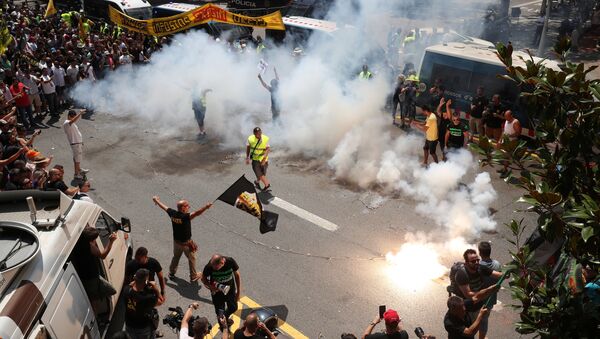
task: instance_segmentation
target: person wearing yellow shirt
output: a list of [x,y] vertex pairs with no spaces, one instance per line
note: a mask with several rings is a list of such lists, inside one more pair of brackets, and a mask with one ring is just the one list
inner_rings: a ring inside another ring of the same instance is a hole
[[264,184],[264,188],[262,190],[266,191],[270,189],[271,186],[266,176],[268,165],[268,155],[270,151],[269,137],[263,134],[260,127],[255,127],[252,135],[248,137],[246,148],[246,164],[252,164],[252,168],[256,176],[257,180],[254,181],[256,188],[261,189],[260,185],[260,181]]
[[435,163],[438,163],[438,159],[436,154],[436,150],[438,141],[438,129],[437,118],[436,116],[427,105],[423,105],[422,108],[423,114],[427,117],[425,123],[417,123],[416,127],[422,130],[425,134],[425,143],[423,147],[424,153],[423,163],[426,167],[428,164],[428,160],[430,153]]

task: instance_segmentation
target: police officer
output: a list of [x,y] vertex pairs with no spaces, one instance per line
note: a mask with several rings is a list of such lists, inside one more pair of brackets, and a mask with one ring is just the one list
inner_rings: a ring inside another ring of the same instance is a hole
[[263,190],[269,190],[271,186],[266,176],[268,165],[268,155],[270,151],[269,136],[263,135],[260,127],[255,127],[252,135],[248,137],[246,148],[246,164],[252,164],[252,168],[256,176],[257,180],[254,181],[256,188],[260,189],[260,181],[264,184]]

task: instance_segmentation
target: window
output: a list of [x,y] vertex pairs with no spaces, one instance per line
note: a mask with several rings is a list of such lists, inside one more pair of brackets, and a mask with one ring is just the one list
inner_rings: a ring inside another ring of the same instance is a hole
[[108,215],[106,213],[102,212],[98,218],[97,222],[96,222],[95,226],[99,233],[99,236],[104,247],[108,246],[110,234],[118,230],[118,223]]

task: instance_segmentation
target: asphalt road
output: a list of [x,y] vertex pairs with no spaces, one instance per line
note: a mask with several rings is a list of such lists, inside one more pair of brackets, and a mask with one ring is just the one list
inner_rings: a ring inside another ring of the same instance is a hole
[[[193,222],[193,237],[199,245],[198,266],[199,271],[213,253],[218,252],[236,258],[241,268],[243,295],[261,305],[271,307],[290,325],[308,337],[338,338],[341,332],[353,332],[358,336],[377,314],[378,306],[384,304],[399,311],[409,334],[417,325],[439,338],[446,336],[442,322],[446,307],[445,283],[430,281],[415,289],[403,289],[394,284],[385,271],[390,267],[381,256],[400,247],[407,231],[436,231],[435,223],[414,210],[415,202],[404,196],[382,196],[377,192],[362,190],[334,181],[323,159],[305,159],[281,156],[281,150],[274,150],[269,176],[273,183],[273,195],[338,225],[337,231],[329,231],[271,204],[265,208],[279,214],[279,224],[276,232],[260,235],[257,220],[220,201]],[[84,137],[84,168],[91,168],[92,198],[115,217],[128,216],[132,222],[134,245],[149,247],[150,255],[158,259],[166,271],[171,257],[172,243],[170,222],[166,214],[152,203],[151,196],[157,195],[171,207],[180,197],[189,199],[193,209],[212,201],[243,173],[252,178],[250,167],[244,164],[242,144],[238,149],[221,149],[216,139],[203,144],[196,142],[194,129],[184,130],[179,137],[162,138],[147,121],[118,118],[97,112],[78,123]],[[508,262],[508,229],[501,225],[515,215],[517,192],[506,184],[493,171],[492,176],[498,198],[493,205],[499,231],[471,241],[488,240],[493,241],[493,256],[502,262]],[[166,306],[187,305],[193,301],[201,301],[200,314],[214,320],[209,291],[186,282],[188,274],[186,258],[182,258],[177,280],[168,282],[167,303],[159,309],[162,317],[166,312]],[[36,147],[47,155],[54,155],[54,163],[64,164],[67,170],[65,178],[72,178],[71,155],[62,128],[62,120],[50,124],[36,142]],[[490,322],[489,338],[517,338],[511,326],[518,316],[509,308],[510,294],[503,289],[498,296],[503,305],[494,309]],[[444,257],[442,261],[448,267],[460,258]],[[161,324],[167,338],[176,337]],[[403,133],[390,127],[393,133]]]

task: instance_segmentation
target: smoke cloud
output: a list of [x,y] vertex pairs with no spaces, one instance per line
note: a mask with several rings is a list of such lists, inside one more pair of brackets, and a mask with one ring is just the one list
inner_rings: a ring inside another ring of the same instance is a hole
[[[391,116],[382,110],[396,75],[381,58],[385,55],[387,31],[404,23],[406,28],[416,26],[420,20],[399,19],[387,13],[402,13],[404,9],[393,2],[382,0],[352,1],[352,4],[339,0],[327,18],[349,27],[329,36],[314,34],[303,57],[291,57],[292,45],[268,48],[266,57],[250,49],[243,53],[228,51],[228,46],[198,31],[177,35],[170,46],[153,55],[149,64],[130,70],[118,70],[97,83],[80,82],[71,95],[78,101],[97,110],[120,116],[132,116],[153,122],[164,136],[191,132],[189,126],[195,126],[191,105],[192,97],[204,89],[212,89],[207,98],[208,109],[205,122],[208,133],[219,140],[223,148],[240,148],[253,127],[259,125],[271,138],[272,148],[292,154],[325,159],[336,177],[365,189],[378,188],[389,194],[400,192],[418,201],[417,211],[431,218],[444,230],[444,237],[475,237],[482,231],[496,227],[488,211],[496,196],[487,173],[478,173],[472,181],[467,182],[476,165],[471,154],[465,150],[449,155],[449,161],[424,168],[420,165],[423,139],[421,135],[390,132]],[[279,123],[271,123],[269,93],[259,84],[257,64],[262,57],[270,64],[264,77],[267,83],[273,78],[275,66],[279,74],[282,112]],[[451,6],[436,0],[427,21],[430,26],[443,27]],[[356,78],[361,66],[368,62],[376,76],[367,82]]]

